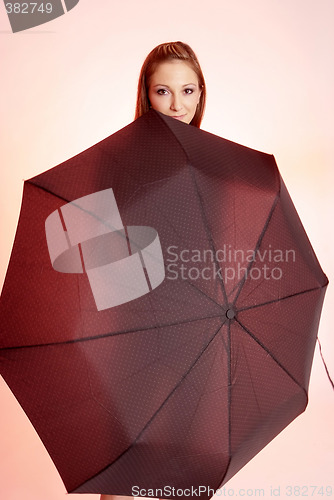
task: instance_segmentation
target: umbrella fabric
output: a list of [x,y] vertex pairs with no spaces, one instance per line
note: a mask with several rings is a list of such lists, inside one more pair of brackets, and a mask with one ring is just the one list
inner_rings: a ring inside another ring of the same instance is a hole
[[20,219],[1,298],[0,372],[40,436],[69,492],[135,495],[134,486],[147,490],[147,496],[180,498],[190,493],[207,499],[306,408],[309,379],[322,304],[328,281],[318,262],[272,156],[241,146],[151,110],[133,123],[70,160],[25,182]]

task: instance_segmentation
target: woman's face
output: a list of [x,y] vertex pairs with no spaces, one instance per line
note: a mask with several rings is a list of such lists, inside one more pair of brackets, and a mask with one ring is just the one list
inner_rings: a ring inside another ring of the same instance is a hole
[[158,65],[150,80],[148,91],[148,97],[152,108],[168,116],[172,117],[189,124],[195,115],[197,105],[199,102],[201,93],[197,76],[189,64],[181,60],[174,60],[165,62]]

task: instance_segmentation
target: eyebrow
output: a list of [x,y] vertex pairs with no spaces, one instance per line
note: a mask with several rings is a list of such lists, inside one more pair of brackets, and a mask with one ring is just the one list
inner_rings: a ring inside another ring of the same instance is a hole
[[[167,88],[171,88],[167,85],[163,84],[158,84],[153,86],[155,87],[153,88],[160,86],[166,87]],[[196,84],[194,83],[189,83],[184,85],[181,87],[186,87],[190,85],[192,85],[196,86]]]

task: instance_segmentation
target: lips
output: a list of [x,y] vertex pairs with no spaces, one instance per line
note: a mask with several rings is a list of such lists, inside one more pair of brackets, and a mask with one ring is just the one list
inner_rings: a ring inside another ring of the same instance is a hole
[[171,117],[179,120],[181,120],[187,115],[181,115],[179,116],[173,116]]

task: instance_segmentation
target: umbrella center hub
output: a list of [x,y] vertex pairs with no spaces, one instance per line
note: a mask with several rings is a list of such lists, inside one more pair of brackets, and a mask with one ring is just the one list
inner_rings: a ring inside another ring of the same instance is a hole
[[231,320],[232,319],[234,319],[236,312],[234,308],[233,307],[229,307],[226,311],[226,313],[225,313],[227,318]]

